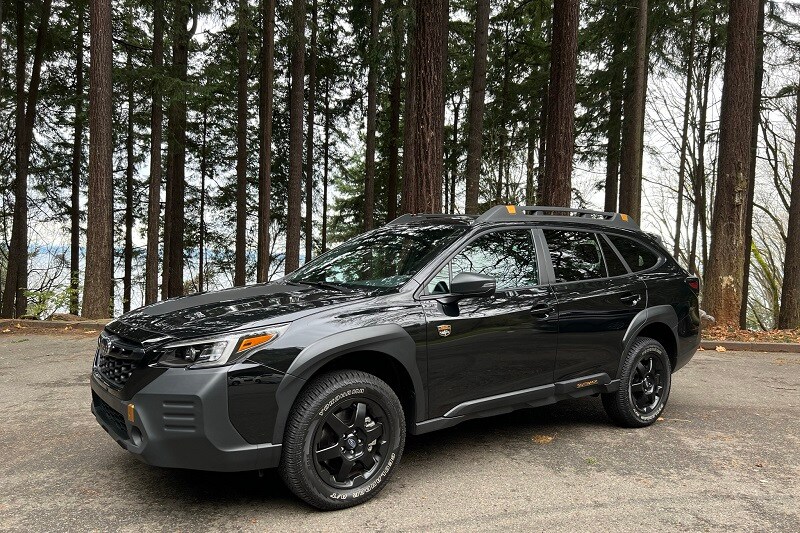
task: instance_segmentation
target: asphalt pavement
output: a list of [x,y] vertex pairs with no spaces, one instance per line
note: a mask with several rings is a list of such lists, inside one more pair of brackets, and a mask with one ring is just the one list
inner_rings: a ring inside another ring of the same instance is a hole
[[800,531],[800,354],[701,351],[673,378],[671,398],[662,419],[648,429],[627,430],[611,426],[598,398],[572,400],[552,406],[469,422],[453,428],[408,439],[406,452],[393,478],[378,496],[365,505],[333,513],[320,513],[295,499],[272,470],[260,477],[253,473],[224,474],[160,469],[140,463],[112,441],[91,416],[88,380],[95,338],[92,333],[44,335],[14,332],[0,337],[0,530],[40,531],[85,530],[152,531],[246,530],[263,531],[332,531],[343,533],[370,530],[678,531]]

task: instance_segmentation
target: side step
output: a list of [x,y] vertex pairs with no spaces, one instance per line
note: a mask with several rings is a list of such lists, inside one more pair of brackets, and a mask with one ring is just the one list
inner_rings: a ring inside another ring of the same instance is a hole
[[616,391],[619,385],[619,380],[612,380],[608,374],[600,373],[555,383],[477,399],[464,402],[450,409],[444,416],[417,423],[410,429],[413,434],[421,434],[453,426],[466,420],[503,414],[519,409],[549,405],[568,398],[578,398],[595,394]]

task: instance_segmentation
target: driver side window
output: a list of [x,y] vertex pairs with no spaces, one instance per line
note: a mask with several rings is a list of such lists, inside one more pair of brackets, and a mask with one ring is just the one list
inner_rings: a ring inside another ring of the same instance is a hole
[[531,230],[525,229],[491,232],[478,238],[463,249],[431,279],[427,287],[428,294],[449,294],[451,281],[458,273],[467,272],[495,277],[498,291],[514,288],[538,285],[538,272]]

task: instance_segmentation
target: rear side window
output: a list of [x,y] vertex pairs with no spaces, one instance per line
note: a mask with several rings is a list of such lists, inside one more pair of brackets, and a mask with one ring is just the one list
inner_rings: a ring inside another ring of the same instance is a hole
[[601,236],[597,239],[599,240],[602,248],[608,272],[609,277],[618,276],[628,274],[628,270],[627,269],[617,254],[608,242],[608,241]]
[[628,238],[615,235],[608,235],[609,239],[617,249],[632,271],[635,272],[646,270],[654,266],[658,262],[659,256],[642,244],[638,242]]
[[556,282],[569,282],[603,278],[607,276],[600,245],[594,233],[575,231],[553,230],[546,229],[544,232],[552,262]]

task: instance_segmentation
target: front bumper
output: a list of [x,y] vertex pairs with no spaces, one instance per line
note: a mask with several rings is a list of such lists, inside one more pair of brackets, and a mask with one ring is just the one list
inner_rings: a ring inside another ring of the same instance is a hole
[[[231,423],[228,409],[227,372],[218,368],[188,370],[170,368],[140,390],[129,400],[121,400],[111,393],[109,388],[94,374],[91,379],[92,397],[92,411],[99,423],[119,445],[144,462],[155,466],[214,471],[242,471],[276,467],[280,459],[281,444],[250,444],[240,435]],[[133,421],[129,420],[129,404],[133,405]]]

